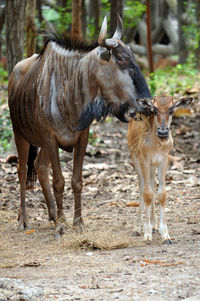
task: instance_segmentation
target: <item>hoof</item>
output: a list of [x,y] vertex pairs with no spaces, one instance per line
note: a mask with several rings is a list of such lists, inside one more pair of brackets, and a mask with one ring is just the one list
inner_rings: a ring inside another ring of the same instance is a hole
[[77,230],[81,232],[83,232],[84,228],[84,225],[82,217],[81,217],[74,219],[73,223],[73,227]]
[[18,229],[21,231],[28,230],[29,228],[27,222],[19,222]]
[[56,239],[59,238],[65,233],[65,229],[63,225],[57,225],[55,233],[55,237]]
[[134,231],[133,234],[134,238],[135,237],[141,236],[141,233],[138,231]]
[[148,244],[152,242],[152,235],[150,234],[145,234],[144,237],[144,242],[148,243]]
[[54,216],[49,216],[48,220],[49,222],[53,221],[55,225],[56,223],[56,217]]
[[[56,210],[55,206],[51,206],[48,212],[49,220],[49,221],[53,221],[56,225]],[[62,219],[62,222],[64,218],[65,219],[64,215],[62,212],[61,217],[58,217],[58,221],[60,219]]]
[[152,243],[152,239],[146,239],[143,241],[147,244],[151,244]]
[[168,245],[172,244],[172,241],[170,239],[166,239],[168,240],[163,241],[163,244],[167,244]]

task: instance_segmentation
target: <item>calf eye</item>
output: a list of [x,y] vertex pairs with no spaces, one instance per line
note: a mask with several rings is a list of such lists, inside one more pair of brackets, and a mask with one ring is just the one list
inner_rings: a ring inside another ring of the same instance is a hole
[[168,109],[169,116],[170,114],[171,116],[174,112],[174,107],[172,107]]

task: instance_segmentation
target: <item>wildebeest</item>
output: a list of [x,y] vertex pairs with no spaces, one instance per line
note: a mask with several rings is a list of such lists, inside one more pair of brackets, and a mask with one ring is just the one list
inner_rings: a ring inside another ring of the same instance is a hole
[[[147,101],[152,108],[152,114],[147,117],[143,116],[141,117],[136,115],[129,123],[127,138],[133,164],[138,174],[140,194],[140,206],[138,211],[137,224],[135,231],[135,235],[140,235],[143,224],[142,222],[143,206],[145,210],[144,235],[144,241],[152,240],[152,229],[157,230],[157,222],[155,210],[156,175],[156,170],[158,167],[158,186],[157,197],[160,204],[160,222],[159,231],[164,242],[171,243],[166,222],[165,211],[166,193],[165,182],[165,178],[168,162],[168,155],[173,146],[173,140],[170,129],[170,125],[172,120],[172,115],[176,107],[181,106],[185,106],[192,102],[192,98],[182,98],[175,102],[173,97],[168,95],[161,95],[154,98],[153,102]],[[146,102],[146,100],[139,100],[139,102]]]
[[[20,183],[21,202],[18,219],[24,228],[28,227],[25,204],[25,192],[27,176],[27,161],[28,163],[28,178],[30,182],[34,179],[30,177],[30,172],[33,168],[33,162],[35,158],[34,166],[45,197],[48,209],[49,217],[57,226],[63,217],[63,200],[64,181],[59,160],[59,148],[68,151],[74,151],[73,172],[71,183],[74,195],[75,206],[74,211],[74,225],[82,225],[81,208],[82,170],[83,161],[88,139],[89,127],[94,119],[99,120],[104,119],[110,113],[122,121],[126,121],[125,114],[130,108],[142,113],[148,113],[148,108],[139,106],[136,99],[151,97],[148,87],[140,69],[137,64],[133,54],[121,40],[122,30],[122,23],[119,16],[116,31],[111,39],[106,39],[107,25],[108,20],[104,19],[97,44],[87,45],[80,41],[60,36],[54,33],[50,34],[40,54],[35,55],[20,62],[16,65],[10,79],[8,88],[10,113],[18,154],[18,175]],[[51,165],[53,176],[53,196],[49,183],[49,171]],[[35,147],[40,148],[36,158]],[[57,204],[57,215],[54,202],[54,196]],[[30,156],[31,152],[35,156]]]

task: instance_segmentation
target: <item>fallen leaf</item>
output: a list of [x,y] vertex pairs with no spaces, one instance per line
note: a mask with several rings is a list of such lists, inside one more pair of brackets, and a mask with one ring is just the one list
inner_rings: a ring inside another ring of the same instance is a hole
[[200,231],[198,231],[194,229],[192,229],[192,235],[200,235]]
[[148,263],[156,263],[154,264],[161,263],[166,263],[166,261],[154,260],[149,260],[145,258],[142,259],[142,260]]
[[111,206],[124,207],[125,205],[121,202],[120,202],[115,201],[110,203],[107,205]]
[[124,205],[127,207],[139,207],[139,203],[134,202],[130,202]]
[[168,160],[171,162],[177,162],[182,160],[183,159],[177,156],[168,155]]
[[89,286],[83,285],[81,286],[80,287],[80,288],[85,289],[89,288]]
[[145,258],[141,259],[146,263],[141,263],[141,266],[145,266],[149,264],[158,264],[160,266],[167,266],[165,267],[171,266],[175,266],[180,264],[184,264],[184,262],[177,262],[167,263],[166,261],[154,260],[149,260]]
[[180,117],[188,115],[190,116],[191,114],[191,110],[187,108],[183,108],[185,107],[176,109],[173,115],[176,117]]
[[20,266],[24,267],[39,267],[41,264],[37,262],[31,262],[29,263],[25,263]]
[[35,231],[37,230],[34,229],[30,230],[24,233],[26,234],[30,234],[35,233]]
[[198,93],[198,89],[196,88],[190,88],[192,89],[188,89],[184,92],[186,92],[186,94],[191,94]]

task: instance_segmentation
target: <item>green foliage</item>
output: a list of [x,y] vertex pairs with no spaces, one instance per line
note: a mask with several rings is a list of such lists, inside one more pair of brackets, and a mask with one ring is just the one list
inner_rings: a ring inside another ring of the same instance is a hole
[[110,5],[111,7],[110,2],[109,0],[101,0],[102,5],[102,9],[103,11],[108,13],[110,10]]
[[156,73],[151,74],[148,82],[152,95],[157,95],[165,93],[168,94],[173,95],[177,93],[183,94],[184,95],[186,90],[191,89],[194,85],[196,82],[200,80],[200,75],[198,74],[198,70],[196,70],[194,63],[193,57],[191,55],[190,57],[187,61],[186,64],[180,65],[182,64],[179,64],[175,67],[170,67],[166,68],[163,70],[159,69],[154,72]]
[[[190,5],[188,11],[187,11],[189,19],[191,20],[191,23],[184,26],[183,25],[183,30],[187,40],[190,41],[190,49],[188,50],[193,50],[198,48],[200,44],[200,31],[196,23],[196,4],[194,3],[190,3]],[[185,0],[185,5],[187,5],[187,3]]]
[[12,129],[10,117],[9,112],[9,110],[7,106],[7,101],[6,99],[2,99],[1,101],[0,99],[0,153],[6,150],[7,151],[10,147],[10,140],[12,136]]
[[8,81],[8,74],[7,70],[6,70],[1,67],[0,68],[0,84],[7,83]]
[[90,151],[92,155],[96,153],[96,147],[103,147],[104,149],[105,145],[99,136],[97,136],[97,135],[93,129],[91,127],[89,133],[89,138],[88,142],[92,147]]
[[90,20],[87,27],[87,36],[89,40],[94,40],[94,37],[99,35],[99,31],[98,33],[95,32],[94,19],[93,17],[91,20],[90,18]]
[[67,1],[67,5],[64,8],[59,6],[56,6],[55,9],[51,8],[43,9],[43,14],[46,20],[52,23],[59,32],[63,32],[69,29],[70,25],[72,21],[71,6],[71,1]]
[[90,129],[89,134],[89,140],[88,140],[90,144],[93,144],[91,145],[96,146],[98,144],[99,140],[99,139],[94,130],[92,129]]
[[134,28],[138,23],[142,15],[146,10],[146,5],[143,4],[139,1],[133,1],[127,0],[126,2],[125,0],[124,13],[124,27],[127,28]]

